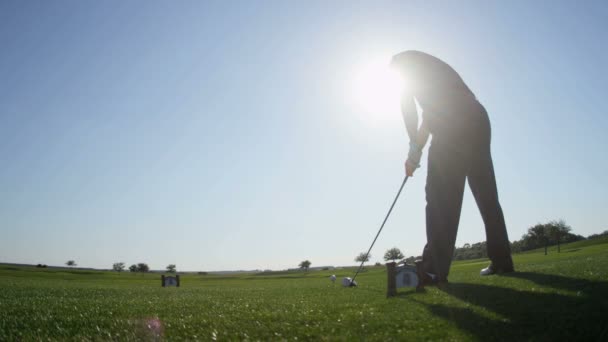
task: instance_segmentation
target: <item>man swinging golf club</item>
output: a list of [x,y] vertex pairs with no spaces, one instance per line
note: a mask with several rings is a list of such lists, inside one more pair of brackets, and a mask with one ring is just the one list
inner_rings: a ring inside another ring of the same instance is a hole
[[[504,217],[499,201],[490,149],[491,131],[487,112],[454,69],[444,62],[430,55],[417,51],[405,51],[394,56],[391,65],[399,71],[407,83],[400,103],[410,141],[410,149],[405,165],[407,177],[412,175],[419,166],[423,148],[430,134],[433,140],[428,153],[428,169],[426,187],[426,223],[427,243],[424,248],[422,260],[416,263],[420,286],[446,283],[453,254],[462,205],[465,180],[467,180],[484,222],[487,240],[487,253],[492,263],[481,271],[481,276],[514,271]],[[422,124],[418,128],[418,117],[414,97],[423,110]]]

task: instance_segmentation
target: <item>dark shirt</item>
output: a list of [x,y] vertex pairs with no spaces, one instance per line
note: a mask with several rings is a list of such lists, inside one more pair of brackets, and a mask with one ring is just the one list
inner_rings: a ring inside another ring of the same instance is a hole
[[[414,96],[423,110],[423,120],[427,123],[429,130],[434,136],[438,133],[442,133],[448,128],[459,131],[459,127],[464,127],[479,119],[479,114],[483,108],[473,93],[454,69],[446,63],[435,57],[419,51],[410,50],[401,53],[393,57],[392,65],[401,71],[406,83],[402,101],[413,101]],[[404,115],[415,115],[411,110],[411,105]],[[408,133],[412,130],[408,126]],[[409,119],[406,118],[406,125]]]

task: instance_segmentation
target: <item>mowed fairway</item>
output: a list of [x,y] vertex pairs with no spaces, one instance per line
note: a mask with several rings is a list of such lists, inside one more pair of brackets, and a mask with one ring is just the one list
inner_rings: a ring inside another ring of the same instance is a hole
[[[431,288],[421,294],[409,289],[400,289],[398,297],[386,299],[385,267],[370,267],[359,276],[359,288],[342,288],[338,283],[343,276],[352,276],[352,270],[235,275],[231,276],[199,275],[183,275],[181,288],[160,288],[160,274],[139,274],[31,268],[0,265],[0,340],[156,340],[348,340],[352,339],[381,340],[608,340],[608,239],[564,245],[559,255],[553,247],[545,257],[541,251],[514,255],[518,272],[505,276],[478,277],[478,272],[488,261],[458,262],[453,265],[449,284],[445,289]],[[335,285],[327,279],[333,272],[339,278]]]

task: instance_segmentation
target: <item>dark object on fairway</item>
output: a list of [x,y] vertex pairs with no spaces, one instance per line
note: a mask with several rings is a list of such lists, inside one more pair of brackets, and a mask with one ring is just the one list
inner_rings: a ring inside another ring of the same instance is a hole
[[416,266],[410,265],[404,263],[399,265],[394,262],[390,262],[386,264],[387,270],[387,297],[396,296],[397,292],[397,288],[409,287],[413,287],[418,288],[419,284],[419,279]]
[[180,279],[179,275],[173,276],[169,276],[161,275],[161,279],[162,287],[168,287],[173,286],[180,287]]
[[366,256],[362,261],[357,271],[353,277],[351,283],[351,284],[355,284],[356,287],[355,279],[359,273],[362,269],[365,261],[368,257],[371,251],[386,222],[391,213],[393,208],[397,201],[402,190],[408,179],[408,176],[405,176],[405,177],[393,202],[381,225],[379,230],[374,239],[366,254]]

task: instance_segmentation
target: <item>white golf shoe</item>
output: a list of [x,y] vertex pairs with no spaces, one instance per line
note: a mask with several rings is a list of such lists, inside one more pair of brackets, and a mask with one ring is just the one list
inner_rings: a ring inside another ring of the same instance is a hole
[[514,270],[513,266],[500,268],[496,267],[491,263],[490,264],[490,265],[480,271],[480,275],[482,276],[486,276],[496,274],[500,274],[514,272]]
[[480,271],[480,275],[483,276],[491,275],[495,273],[493,269],[491,263],[488,267],[484,268]]

